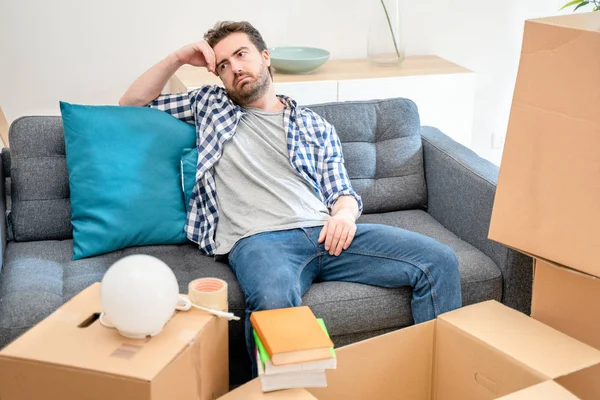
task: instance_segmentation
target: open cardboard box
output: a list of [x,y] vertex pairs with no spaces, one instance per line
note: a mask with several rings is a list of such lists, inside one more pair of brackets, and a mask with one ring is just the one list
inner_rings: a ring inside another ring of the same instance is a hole
[[[544,382],[555,380],[561,388],[560,378],[583,372],[589,367],[600,366],[600,352],[523,314],[494,301],[488,301],[456,310],[442,315],[435,320],[420,324],[337,349],[338,365],[337,370],[327,370],[328,387],[290,390],[262,393],[257,379],[223,396],[222,400],[256,400],[311,399],[326,400],[355,399],[464,400],[495,399]],[[573,385],[581,392],[595,389],[590,379],[578,379]],[[600,399],[600,390],[594,394]]]
[[535,266],[531,316],[600,350],[600,269],[600,242],[598,232],[600,220],[600,13],[592,12],[526,21],[520,62],[488,238],[535,257]]
[[195,309],[183,312],[176,312],[158,335],[143,340],[127,339],[114,330],[103,327],[96,318],[101,309],[100,298],[100,283],[95,283],[67,302],[48,317],[0,351],[0,400],[25,399],[98,399],[159,400],[214,399],[228,391],[228,322]]

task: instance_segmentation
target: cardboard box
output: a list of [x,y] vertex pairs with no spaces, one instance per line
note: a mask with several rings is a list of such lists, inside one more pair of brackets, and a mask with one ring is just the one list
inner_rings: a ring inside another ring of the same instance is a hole
[[600,277],[598,227],[600,223],[600,101],[600,13],[591,12],[526,21],[520,60],[489,233],[489,238],[529,254]]
[[597,231],[600,224],[600,80],[600,13],[584,13],[526,21],[520,63],[490,227],[489,238],[528,254],[536,258],[532,302],[532,317],[600,350],[600,278],[600,264],[597,260],[600,253],[600,242]]
[[135,340],[122,337],[116,330],[103,327],[96,319],[101,307],[99,296],[100,284],[97,283],[84,290],[45,319],[6,347],[0,353],[0,396],[1,400],[24,399],[99,399],[155,400],[170,399],[213,399],[228,392],[228,322],[194,309],[184,312],[176,312],[159,335],[143,340]]
[[[223,400],[251,399],[256,400],[310,399],[309,393],[319,400],[407,399],[412,400],[464,400],[495,399],[541,383],[584,371],[589,367],[600,366],[600,352],[523,314],[494,301],[488,301],[456,310],[442,315],[435,320],[420,324],[337,349],[338,369],[327,371],[328,388],[310,388],[303,392],[296,390],[296,397],[291,396],[290,391],[262,393],[258,381],[254,380],[224,396]],[[580,380],[572,385],[583,385],[585,390],[596,390],[590,382]],[[600,398],[600,388],[595,394]]]
[[600,349],[600,278],[542,260],[536,258],[535,266],[531,313],[532,317],[558,330],[595,348]]

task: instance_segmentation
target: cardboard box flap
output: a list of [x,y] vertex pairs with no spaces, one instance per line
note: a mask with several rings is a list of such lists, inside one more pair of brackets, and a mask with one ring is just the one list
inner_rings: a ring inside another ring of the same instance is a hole
[[578,400],[580,399],[554,381],[547,381],[533,386],[505,396],[498,398],[498,400]]
[[596,365],[556,379],[556,382],[567,389],[579,398],[583,400],[595,400],[600,399],[600,365]]
[[219,400],[318,400],[306,390],[301,388],[293,389],[280,390],[266,393],[262,392],[260,382],[258,378],[256,378],[219,398]]
[[484,342],[490,346],[552,379],[590,366],[600,362],[600,351],[584,344],[519,312],[504,306],[496,301],[488,301],[459,309],[442,315],[437,318],[451,324]]
[[581,30],[586,30],[600,32],[600,17],[592,12],[586,12],[588,13],[573,14],[540,18],[529,20],[533,22],[552,25]]
[[444,320],[437,320],[436,332],[434,382],[434,400],[475,399],[486,399],[499,397],[539,383],[549,379],[545,375],[491,346],[483,340]]
[[336,349],[337,363],[337,370],[326,370],[328,387],[324,388],[307,388],[311,393],[320,400],[340,400],[388,399],[395,398],[399,392],[407,399],[429,399],[431,393],[435,321],[429,321]]
[[84,329],[77,326],[94,314],[101,311],[99,292],[100,284],[96,283],[83,291],[37,325],[2,350],[1,356],[89,370],[149,381],[153,379],[174,359],[201,335],[203,328],[213,317],[195,309],[185,312],[176,313],[165,326],[162,332],[154,337],[141,340],[128,339],[122,336],[114,329],[105,328],[97,320]]
[[542,260],[536,258],[531,310],[531,317],[595,348],[600,349],[600,297],[600,278]]
[[521,251],[571,267],[593,275],[600,276],[598,229],[600,222],[600,124],[600,97],[597,92],[600,85],[600,30],[592,29],[600,25],[600,13],[590,13],[526,21],[520,61],[489,232],[489,238]]

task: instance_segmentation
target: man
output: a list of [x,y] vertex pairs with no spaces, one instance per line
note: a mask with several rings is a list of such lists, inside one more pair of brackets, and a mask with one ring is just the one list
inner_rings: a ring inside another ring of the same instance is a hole
[[[254,342],[248,316],[256,310],[297,306],[313,281],[345,281],[388,287],[412,286],[413,292],[411,306],[415,323],[424,322],[462,305],[457,258],[450,248],[422,235],[390,226],[355,223],[362,210],[362,200],[353,190],[344,165],[340,142],[333,126],[310,110],[299,106],[290,98],[275,94],[270,67],[270,57],[260,33],[247,22],[221,22],[205,34],[204,40],[188,45],[169,55],[137,79],[120,100],[120,104],[156,107],[196,126],[199,155],[197,177],[186,227],[187,236],[207,255],[226,256],[246,298],[246,342],[250,357],[254,361]],[[184,63],[205,68],[219,77],[225,86],[205,86],[187,93],[159,95],[168,80]],[[252,361],[254,377],[257,368]]]

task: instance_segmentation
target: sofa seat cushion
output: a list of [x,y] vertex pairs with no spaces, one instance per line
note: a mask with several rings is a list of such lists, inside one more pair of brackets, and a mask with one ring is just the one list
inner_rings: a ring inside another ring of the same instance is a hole
[[407,210],[405,211],[362,215],[359,219],[358,223],[377,223],[390,225],[420,233],[433,238],[442,243],[452,248],[456,253],[459,263],[463,301],[463,306],[493,299],[501,302],[502,296],[502,274],[498,266],[488,256],[447,229],[427,212],[420,210]]
[[[244,305],[243,295],[228,265],[201,254],[194,244],[134,247],[87,259],[72,261],[72,240],[57,241],[12,242],[8,244],[0,281],[0,348],[17,333],[34,325],[87,286],[102,279],[103,275],[112,263],[127,255],[141,253],[155,256],[167,263],[174,270],[182,293],[187,293],[187,283],[195,278],[209,276],[223,279],[229,283],[229,309],[237,315],[243,315]],[[303,299],[304,304],[311,306],[316,314],[325,318],[331,336],[362,333],[406,326],[412,323],[409,302],[411,294],[409,288],[389,289],[344,282],[314,283]],[[419,209],[379,214],[363,215],[358,222],[373,223],[384,223],[418,232],[429,236],[455,249],[460,264],[463,299],[465,305],[491,299],[501,300],[501,274],[494,262],[482,253],[450,232],[425,212]]]
[[[86,259],[72,261],[73,248],[72,240],[48,241],[8,242],[0,278],[0,349],[92,283],[99,282],[110,265],[124,256],[141,253],[155,256],[167,263],[175,272],[181,293],[187,293],[187,282],[200,277],[216,277],[229,282],[229,310],[239,316],[244,316],[244,297],[228,265],[201,254],[194,244],[134,247]],[[336,347],[413,324],[410,308],[410,288],[389,289],[345,282],[323,282],[314,284],[303,298],[303,302],[311,307],[316,315],[324,318]],[[447,230],[424,211],[410,210],[381,214],[363,215],[358,222],[373,223],[385,223],[428,235],[454,248],[460,264],[463,299],[465,305],[489,299],[501,300],[502,279],[499,269],[488,257]],[[245,349],[243,322],[231,322],[230,329],[230,383],[242,383],[248,380],[249,364]]]
[[[239,314],[243,309],[243,299],[242,294],[228,265],[216,262],[211,258],[201,254],[196,245],[191,244],[133,247],[98,256],[80,260],[72,261],[73,247],[72,240],[49,241],[15,242],[8,243],[0,283],[0,332],[7,328],[26,328],[31,327],[92,283],[100,281],[108,268],[119,259],[128,255],[141,253],[155,256],[169,265],[175,273],[182,293],[187,293],[187,283],[196,277],[211,276],[226,280],[230,283],[229,296],[233,311]],[[0,340],[0,346],[5,343]]]

